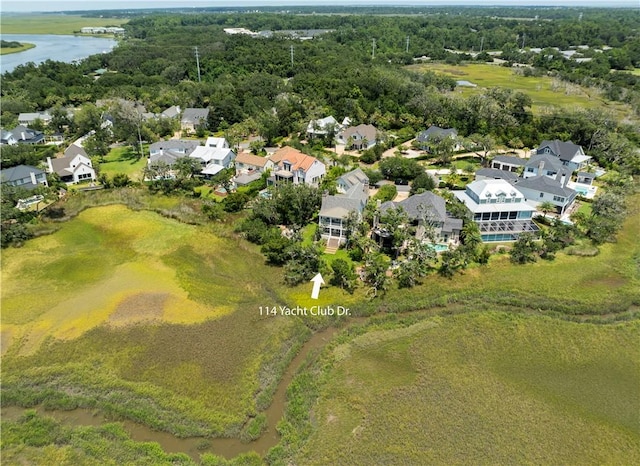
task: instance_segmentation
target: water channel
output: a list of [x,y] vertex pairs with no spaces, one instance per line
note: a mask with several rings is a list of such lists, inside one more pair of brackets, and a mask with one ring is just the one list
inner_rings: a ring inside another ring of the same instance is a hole
[[[330,327],[314,334],[304,345],[289,365],[278,385],[271,404],[265,412],[266,416],[267,428],[257,440],[245,444],[237,438],[217,438],[213,439],[197,438],[179,438],[169,433],[152,430],[148,427],[128,420],[119,421],[134,441],[143,442],[156,442],[168,453],[186,453],[196,461],[200,460],[200,455],[207,452],[230,459],[240,454],[254,451],[263,456],[274,446],[279,442],[279,436],[276,430],[276,425],[284,414],[286,399],[286,391],[294,376],[309,354],[323,348],[334,336],[339,331],[335,327]],[[36,409],[41,414],[52,417],[65,425],[80,426],[97,426],[111,421],[93,410],[80,408],[69,411],[54,410],[46,412],[41,406]],[[2,407],[0,414],[3,419],[16,420],[24,413],[26,409],[13,406]],[[349,320],[349,324],[363,322],[367,319],[355,317]]]
[[36,46],[22,52],[0,55],[0,72],[13,71],[17,66],[31,62],[38,64],[48,60],[52,60],[70,63],[83,59],[91,55],[110,52],[118,42],[111,38],[102,38],[86,36],[31,34],[2,34],[1,39],[7,41],[16,41],[22,43],[30,43]]

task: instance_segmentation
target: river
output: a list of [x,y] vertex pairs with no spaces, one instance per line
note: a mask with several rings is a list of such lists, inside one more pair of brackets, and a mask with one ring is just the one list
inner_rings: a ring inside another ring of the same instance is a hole
[[50,59],[69,63],[92,55],[110,51],[114,48],[117,42],[111,38],[101,38],[86,36],[62,35],[18,34],[1,34],[2,40],[36,44],[34,48],[22,52],[0,55],[0,72],[3,73],[14,70],[17,66],[31,62],[38,64]]

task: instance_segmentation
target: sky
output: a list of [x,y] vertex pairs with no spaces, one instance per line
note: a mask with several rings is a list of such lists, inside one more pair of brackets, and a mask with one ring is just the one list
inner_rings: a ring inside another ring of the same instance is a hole
[[[32,1],[0,0],[0,12],[26,12],[113,9],[162,8],[195,7],[250,6],[325,5],[345,5],[344,0],[282,0],[278,1],[270,0],[224,0],[220,1],[188,0],[132,0],[128,1],[114,0],[64,0]],[[520,5],[590,7],[635,7],[640,8],[640,0],[422,0],[352,0],[347,3],[351,6],[360,5],[474,5],[507,5],[516,6]]]

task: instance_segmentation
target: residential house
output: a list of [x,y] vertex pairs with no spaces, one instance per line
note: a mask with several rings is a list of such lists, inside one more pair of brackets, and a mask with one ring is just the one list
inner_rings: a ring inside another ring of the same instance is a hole
[[40,144],[45,142],[45,137],[43,132],[31,129],[23,125],[19,125],[12,130],[13,138],[18,144]]
[[0,183],[25,189],[31,190],[40,185],[48,186],[45,172],[35,167],[26,165],[20,165],[13,167],[0,170]]
[[533,156],[526,162],[524,170],[522,173],[522,178],[527,178],[541,175],[546,176],[554,179],[560,171],[564,171],[561,161],[552,155],[548,154],[538,154]]
[[169,140],[167,141],[161,141],[151,144],[149,148],[150,152],[149,165],[161,162],[165,163],[171,167],[178,159],[189,155],[200,145],[198,140]]
[[163,118],[176,118],[180,116],[181,112],[181,110],[179,106],[172,106],[168,108],[161,112],[160,117]]
[[527,162],[527,159],[512,156],[498,155],[493,158],[491,164],[491,168],[505,171],[516,172],[520,169],[524,167]]
[[461,219],[453,217],[446,209],[446,201],[441,197],[429,191],[423,193],[414,195],[402,201],[398,202],[389,201],[382,204],[379,209],[382,214],[390,209],[401,207],[407,214],[412,225],[416,226],[416,238],[435,243],[458,243],[463,224]]
[[261,178],[262,174],[267,171],[272,169],[274,165],[272,161],[268,158],[259,156],[244,152],[242,152],[236,156],[235,163],[236,175],[233,182],[238,186],[246,185]]
[[432,125],[426,130],[419,133],[416,138],[417,145],[424,150],[428,151],[430,150],[429,145],[435,140],[441,140],[447,137],[453,139],[455,143],[453,150],[457,151],[461,149],[461,145],[457,142],[458,134],[454,128],[442,128]]
[[228,148],[230,147],[227,141],[224,137],[208,137],[205,143],[206,148],[207,147],[222,148]]
[[464,191],[453,191],[454,195],[466,206],[473,216],[473,220],[478,224],[483,242],[515,241],[523,233],[527,232],[536,233],[538,228],[532,220],[533,215],[536,211],[536,206],[526,201],[525,196],[515,187],[505,180],[482,180],[469,183]]
[[259,156],[244,152],[236,155],[235,162],[236,175],[257,173],[261,174],[268,170],[272,169],[274,165],[273,161],[269,158]]
[[36,120],[40,120],[43,124],[48,125],[52,119],[51,115],[47,112],[33,112],[29,113],[19,113],[18,117],[18,121],[19,125],[28,126],[33,124]]
[[317,187],[321,180],[326,173],[326,169],[325,165],[314,157],[305,154],[289,146],[285,146],[276,151],[270,158],[271,161],[274,165],[274,170],[272,176],[268,179],[268,183],[272,185],[276,185],[281,182],[291,182],[295,184],[301,184],[303,183]]
[[570,173],[564,170],[560,170],[555,179],[548,176],[541,175],[525,178],[521,178],[512,182],[528,201],[537,204],[545,202],[549,202],[556,206],[557,213],[563,215],[576,199],[577,192],[566,185],[570,180]]
[[518,175],[512,171],[508,171],[500,169],[490,168],[482,168],[475,172],[475,180],[496,179],[502,179],[508,181],[512,181],[518,179]]
[[378,141],[378,130],[372,125],[361,124],[353,127],[349,127],[338,133],[337,140],[339,144],[344,144],[347,150],[353,149],[354,150],[365,150],[374,147]]
[[323,137],[332,131],[334,135],[335,134],[342,130],[342,127],[332,115],[327,117],[310,121],[308,125],[306,133],[308,138],[312,139],[315,137]]
[[49,172],[58,174],[62,181],[68,184],[74,184],[83,181],[96,180],[96,173],[91,161],[82,146],[77,143],[72,143],[65,151],[63,157],[52,159],[48,156],[47,161]]
[[182,114],[181,123],[181,129],[186,132],[191,133],[196,131],[198,127],[206,127],[209,113],[209,108],[186,108]]
[[187,156],[189,157],[198,160],[203,167],[201,173],[206,177],[210,177],[215,175],[224,169],[230,168],[236,156],[234,152],[229,148],[223,148],[204,146],[198,146]]
[[582,170],[587,164],[591,157],[584,154],[583,148],[579,145],[572,143],[571,141],[565,142],[558,140],[544,140],[536,150],[536,154],[549,154],[559,159],[563,166],[567,167],[572,171]]
[[327,241],[328,247],[337,247],[347,241],[349,233],[347,229],[347,220],[350,214],[354,212],[359,218],[367,203],[369,187],[369,179],[360,168],[343,175],[337,180],[338,194],[334,195],[323,195],[321,207],[319,215],[319,224],[321,237]]
[[5,145],[16,145],[18,142],[11,131],[10,131],[2,129],[0,131],[0,144]]

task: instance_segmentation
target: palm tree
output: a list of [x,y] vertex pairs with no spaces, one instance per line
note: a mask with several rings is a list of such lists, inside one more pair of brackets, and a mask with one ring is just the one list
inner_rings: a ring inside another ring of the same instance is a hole
[[549,201],[544,201],[537,206],[537,209],[542,212],[544,217],[546,217],[549,212],[553,212],[556,210],[556,206],[551,202]]

